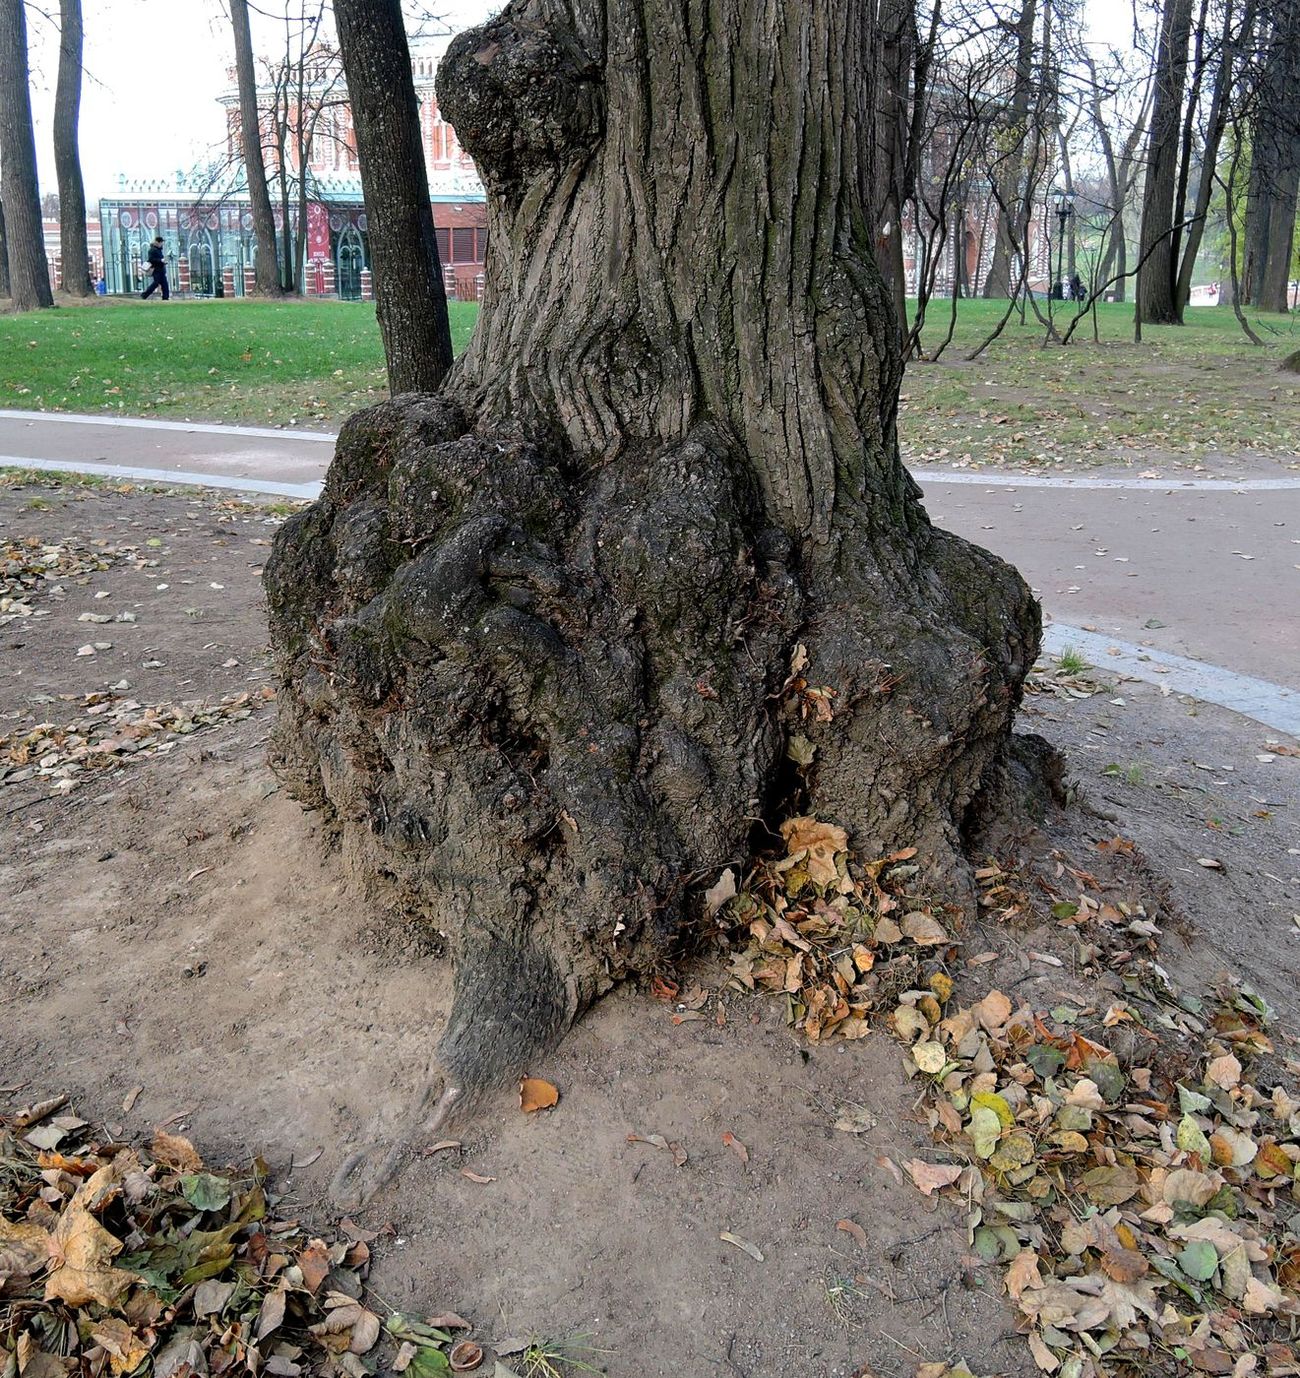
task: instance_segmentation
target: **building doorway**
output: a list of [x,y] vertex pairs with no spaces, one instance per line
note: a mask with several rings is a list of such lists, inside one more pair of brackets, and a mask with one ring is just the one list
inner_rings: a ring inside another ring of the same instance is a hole
[[214,295],[216,283],[215,258],[211,235],[207,230],[203,230],[198,236],[191,240],[187,253],[190,277],[190,290],[193,295],[209,297]]
[[362,295],[361,274],[365,266],[363,241],[356,227],[348,226],[340,234],[337,251],[337,281],[339,298],[345,300],[360,300]]

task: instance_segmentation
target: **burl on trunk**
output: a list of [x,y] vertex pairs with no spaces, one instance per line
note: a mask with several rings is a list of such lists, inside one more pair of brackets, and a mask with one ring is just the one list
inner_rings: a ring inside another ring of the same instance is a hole
[[[917,845],[938,889],[966,894],[963,842],[1004,768],[1012,718],[1039,642],[1039,610],[1022,579],[998,558],[932,527],[900,462],[895,426],[900,369],[891,304],[877,273],[863,199],[872,46],[866,0],[515,0],[502,16],[455,39],[439,73],[439,100],[488,185],[491,241],[485,299],[476,337],[438,395],[399,397],[349,420],[319,502],[284,525],[265,575],[282,692],[273,761],[298,795],[331,818],[349,862],[389,904],[445,932],[456,962],[456,999],[439,1056],[452,1086],[477,1087],[514,1075],[612,983],[660,963],[698,911],[702,890],[749,855],[756,826],[776,829],[789,788],[788,737],[801,731],[815,751],[800,785],[802,811],[845,825],[864,853]],[[796,651],[826,710],[803,722],[785,691]]]

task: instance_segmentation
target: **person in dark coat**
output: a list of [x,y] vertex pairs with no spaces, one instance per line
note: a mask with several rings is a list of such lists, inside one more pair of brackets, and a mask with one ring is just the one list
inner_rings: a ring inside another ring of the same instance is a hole
[[163,250],[164,238],[160,235],[154,238],[148,250],[147,258],[152,277],[151,285],[143,291],[142,298],[147,300],[155,290],[161,289],[163,302],[169,300],[170,294],[166,265]]

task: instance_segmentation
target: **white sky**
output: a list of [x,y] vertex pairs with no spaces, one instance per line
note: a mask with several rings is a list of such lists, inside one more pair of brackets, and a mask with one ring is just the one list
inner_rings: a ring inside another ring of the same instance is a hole
[[[89,215],[96,215],[98,198],[115,194],[120,173],[129,178],[170,178],[208,159],[225,138],[225,115],[217,99],[228,87],[226,72],[233,63],[233,43],[224,9],[208,0],[83,0],[85,37],[80,139]],[[58,55],[58,32],[39,10],[47,8],[57,15],[57,0],[28,8],[29,48],[41,194],[57,190],[52,148],[52,107]],[[501,0],[443,0],[436,9],[454,29],[466,27],[501,7]],[[260,27],[254,14],[254,46],[273,52],[274,28]]]
[[[233,44],[223,6],[208,0],[83,0],[85,39],[80,139],[89,213],[94,217],[98,198],[115,194],[119,177],[168,179],[205,161],[225,142],[224,112],[216,100],[228,86],[226,73],[233,60]],[[40,10],[58,11],[56,0],[27,8],[38,160],[42,194],[56,190],[51,138],[53,92],[57,70],[57,31]],[[1131,0],[1084,0],[1093,42],[1127,47],[1131,24]],[[435,9],[454,30],[476,23],[500,7],[503,0],[423,0],[424,9]],[[253,13],[255,48],[273,53],[276,29]]]

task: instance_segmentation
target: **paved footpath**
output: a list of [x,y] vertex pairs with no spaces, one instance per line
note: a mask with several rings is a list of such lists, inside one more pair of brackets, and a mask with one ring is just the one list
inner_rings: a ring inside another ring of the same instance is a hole
[[[1272,728],[1300,738],[1300,475],[1279,471],[1240,480],[1083,476],[1076,478],[915,470],[935,522],[987,547],[1019,566],[1038,594],[1050,620],[1046,645],[1055,652],[1071,644],[1102,670],[1131,675],[1244,713]],[[334,437],[327,433],[0,411],[0,465],[60,469],[314,498],[332,452]]]

